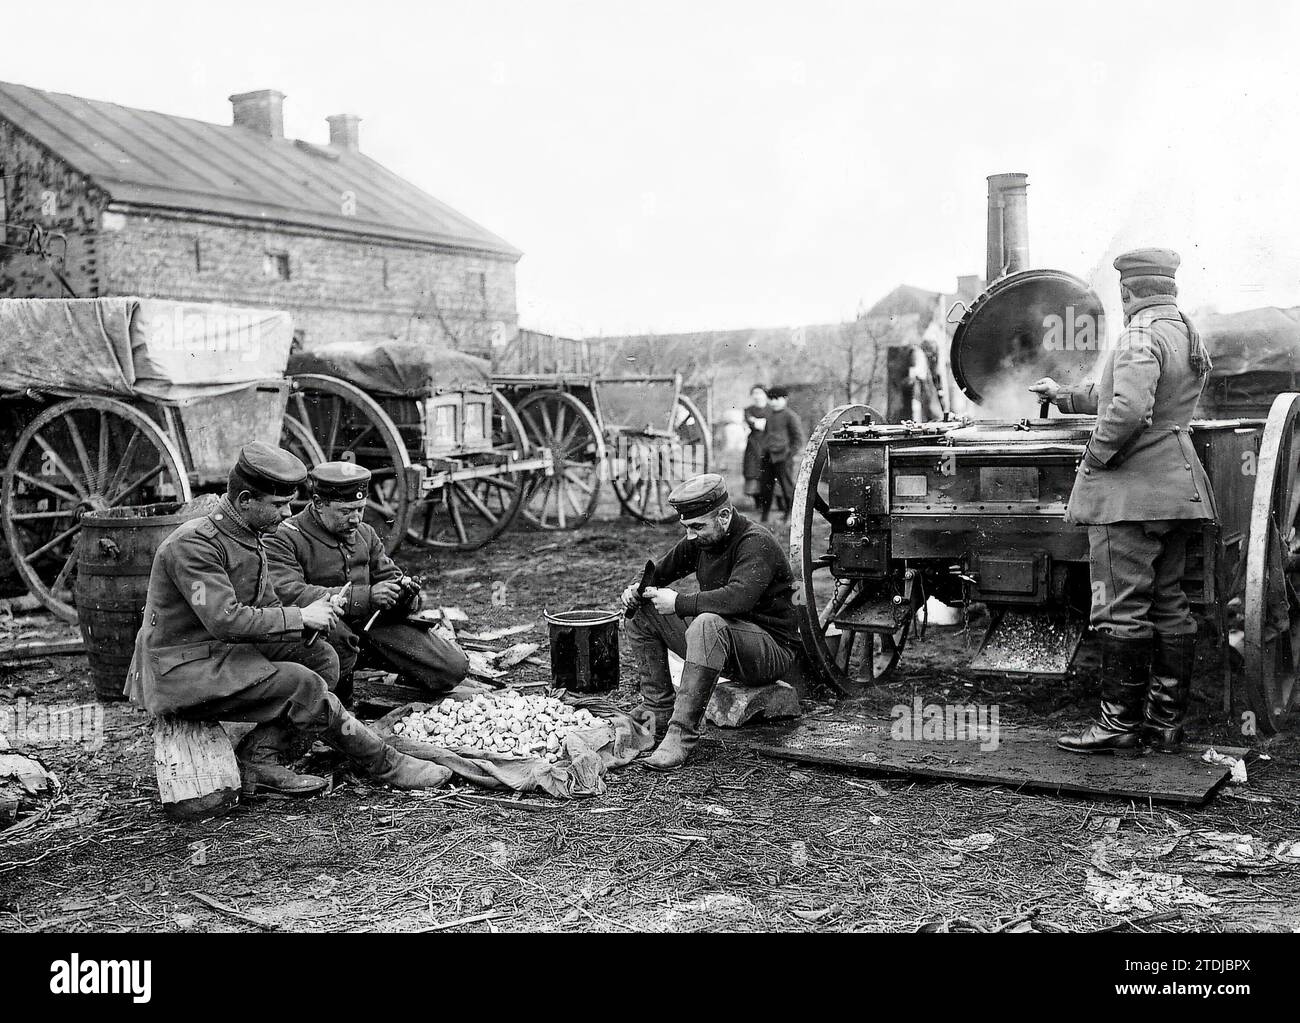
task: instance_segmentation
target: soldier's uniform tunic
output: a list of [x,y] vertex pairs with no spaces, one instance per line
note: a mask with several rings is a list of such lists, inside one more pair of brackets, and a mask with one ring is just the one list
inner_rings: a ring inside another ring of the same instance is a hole
[[1154,296],[1130,304],[1127,325],[1096,384],[1062,388],[1056,400],[1061,411],[1099,416],[1075,480],[1066,519],[1088,526],[1093,594],[1090,623],[1099,630],[1121,638],[1148,639],[1154,634],[1169,636],[1194,634],[1197,629],[1182,587],[1188,537],[1216,515],[1213,492],[1187,432],[1205,379],[1191,365],[1192,333],[1171,296]]
[[262,538],[246,525],[225,496],[211,514],[183,523],[158,546],[151,571],[143,622],[124,694],[156,715],[173,713],[194,719],[270,722],[286,716],[293,725],[311,732],[324,725],[325,693],[338,682],[338,659],[328,645],[304,646],[300,608],[284,606],[275,593]]
[[385,553],[382,541],[372,527],[362,522],[350,539],[327,531],[314,506],[310,506],[282,523],[278,531],[266,541],[276,594],[286,605],[303,607],[326,595],[337,595],[350,582],[347,606],[338,625],[324,636],[338,654],[340,677],[346,685],[362,650],[386,670],[395,672],[436,693],[448,691],[467,676],[469,661],[456,646],[433,633],[401,621],[378,621],[362,635],[363,628],[378,608],[371,595],[374,584],[402,577],[402,570]]

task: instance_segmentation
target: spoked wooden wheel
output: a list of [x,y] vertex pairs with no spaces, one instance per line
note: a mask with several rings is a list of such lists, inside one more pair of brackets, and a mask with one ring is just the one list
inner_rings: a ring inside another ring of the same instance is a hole
[[[292,416],[286,415],[282,427],[280,446],[294,454],[310,469],[326,460],[323,450],[306,425]],[[302,510],[309,502],[309,486],[303,485],[298,496],[291,500],[290,505],[295,513]]]
[[[836,577],[830,547],[832,527],[828,515],[828,439],[841,425],[871,417],[878,420],[878,413],[866,405],[843,405],[828,413],[813,432],[805,448],[796,483],[792,513],[790,558],[795,584],[795,604],[806,656],[823,681],[843,695],[851,695],[861,681],[881,682],[897,665],[912,623],[908,610],[893,631],[841,629],[834,624],[834,619],[847,617],[882,598],[880,584],[850,577]],[[873,649],[878,635],[881,651]]]
[[1244,604],[1245,638],[1245,677],[1248,696],[1259,728],[1270,735],[1280,730],[1288,719],[1300,669],[1300,394],[1288,393],[1276,397],[1264,429],[1257,466],[1247,553]]
[[400,431],[379,403],[355,385],[328,375],[302,374],[293,377],[294,390],[289,399],[282,443],[297,443],[305,431],[316,441],[324,461],[353,461],[372,472],[364,520],[381,536],[386,551],[391,554],[403,540],[410,510],[410,497],[407,486],[407,470],[411,464]]
[[606,451],[600,427],[594,415],[578,398],[566,392],[548,389],[530,393],[515,407],[533,449],[551,449],[554,465],[553,475],[534,474],[528,482],[521,516],[529,525],[546,530],[576,529],[590,520],[598,505]]
[[518,415],[499,390],[494,390],[492,406],[492,447],[490,451],[459,456],[455,462],[460,479],[451,479],[413,507],[407,537],[421,546],[439,549],[465,551],[477,550],[502,533],[514,520],[522,506],[528,473],[511,466],[528,456],[531,449]]
[[611,475],[613,488],[622,508],[631,515],[649,524],[668,524],[678,521],[678,515],[668,502],[668,496],[678,484],[696,475],[709,471],[712,460],[712,437],[708,424],[695,403],[683,395],[678,395],[674,416],[674,437],[636,434],[618,436],[614,471]]
[[17,571],[32,593],[51,611],[68,621],[77,620],[73,592],[81,518],[88,511],[164,502],[188,502],[192,495],[182,456],[171,440],[154,421],[131,405],[109,398],[84,397],[58,403],[41,412],[19,436],[6,465],[0,497],[5,538]]

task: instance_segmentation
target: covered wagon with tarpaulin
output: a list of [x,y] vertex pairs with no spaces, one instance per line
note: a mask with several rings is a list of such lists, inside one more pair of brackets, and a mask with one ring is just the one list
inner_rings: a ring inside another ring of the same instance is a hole
[[1226,419],[1242,417],[1266,417],[1275,398],[1282,393],[1300,391],[1300,307],[1284,308],[1266,307],[1230,313],[1201,313],[1192,317],[1211,356],[1213,365],[1197,409],[1197,416],[1208,419]]
[[5,543],[18,576],[34,596],[62,618],[76,620],[73,590],[82,517],[87,513],[159,502],[186,502],[200,489],[221,489],[242,445],[255,440],[278,442],[290,386],[283,376],[293,335],[287,313],[238,307],[133,298],[0,300],[0,447],[6,451],[0,507]]
[[404,540],[426,547],[473,551],[505,531],[518,514],[531,476],[550,474],[553,462],[549,450],[534,450],[511,403],[493,384],[488,362],[465,353],[407,341],[337,343],[293,354],[288,363],[293,389],[285,422],[284,444],[292,450],[306,439],[320,446],[326,459],[355,461],[372,472],[366,519],[384,539],[390,553]]

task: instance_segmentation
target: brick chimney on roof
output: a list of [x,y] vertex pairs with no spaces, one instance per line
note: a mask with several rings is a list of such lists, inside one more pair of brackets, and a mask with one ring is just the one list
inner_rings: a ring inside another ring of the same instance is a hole
[[359,152],[359,117],[352,114],[338,114],[326,118],[329,125],[330,145],[353,152]]
[[280,139],[284,137],[283,114],[283,102],[285,95],[277,90],[259,90],[230,96],[229,100],[233,107],[233,122],[235,126],[246,128],[269,138]]

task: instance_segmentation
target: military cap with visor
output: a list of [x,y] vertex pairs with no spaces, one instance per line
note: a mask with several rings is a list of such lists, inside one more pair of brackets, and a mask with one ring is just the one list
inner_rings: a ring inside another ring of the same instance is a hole
[[1155,276],[1173,278],[1181,262],[1180,256],[1173,250],[1161,248],[1142,248],[1126,252],[1116,257],[1113,264],[1122,279],[1137,276]]
[[290,452],[263,442],[251,442],[240,450],[235,469],[251,488],[261,493],[279,498],[294,496],[307,477],[307,468],[300,459]]
[[332,461],[322,463],[311,469],[310,473],[315,495],[326,501],[349,502],[366,499],[371,472],[363,466],[351,461]]
[[670,492],[668,502],[677,511],[682,522],[696,518],[725,506],[730,499],[726,483],[722,476],[712,473],[706,473],[694,477],[681,483]]

